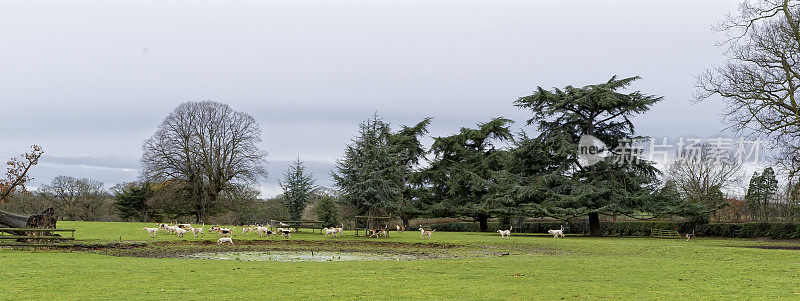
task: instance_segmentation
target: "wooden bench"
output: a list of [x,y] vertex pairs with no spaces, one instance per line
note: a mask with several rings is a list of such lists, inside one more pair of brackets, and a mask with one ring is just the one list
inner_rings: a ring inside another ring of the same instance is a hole
[[671,230],[655,229],[651,229],[651,237],[660,238],[678,238],[676,239],[684,238],[677,232],[679,231]]
[[299,229],[301,228],[312,229],[312,233],[315,233],[315,230],[319,229],[322,235],[322,221],[307,220],[291,221],[281,221],[271,220],[272,226],[280,228],[295,228]]
[[[75,240],[74,233],[76,229],[52,229],[30,228],[0,228],[0,245],[7,246],[16,246],[22,244],[16,243],[2,243],[2,240],[48,240],[52,243],[59,241]],[[52,232],[70,232],[71,236],[52,235]],[[5,231],[18,232],[25,232],[27,235],[10,234]]]

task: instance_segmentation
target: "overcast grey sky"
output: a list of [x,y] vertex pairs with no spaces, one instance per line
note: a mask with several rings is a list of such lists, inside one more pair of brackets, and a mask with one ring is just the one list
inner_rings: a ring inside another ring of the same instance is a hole
[[263,148],[270,153],[270,181],[263,183],[264,197],[278,193],[275,180],[296,155],[309,162],[321,185],[330,185],[328,171],[356,132],[358,123],[376,111],[392,124],[412,124],[431,115],[431,136],[445,135],[500,115],[516,120],[516,129],[522,128],[529,114],[511,106],[516,98],[529,94],[536,87],[580,86],[607,81],[612,75],[644,77],[632,88],[665,97],[649,114],[637,119],[639,133],[652,136],[714,136],[723,129],[719,115],[723,106],[717,101],[692,105],[693,76],[722,59],[722,49],[714,46],[720,38],[709,29],[737,6],[738,0],[609,1],[125,1],[107,1],[0,1],[0,158],[4,159],[28,150],[30,144],[41,144],[47,154],[32,172],[35,187],[59,174],[97,179],[109,186],[136,178],[141,144],[175,106],[184,101],[213,100],[227,103],[236,110],[248,112],[259,121],[263,131]]

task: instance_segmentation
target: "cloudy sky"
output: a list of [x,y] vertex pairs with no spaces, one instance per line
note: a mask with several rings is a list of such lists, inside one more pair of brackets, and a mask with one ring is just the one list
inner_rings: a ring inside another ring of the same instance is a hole
[[32,173],[36,187],[58,175],[94,178],[109,186],[137,178],[142,143],[174,107],[185,101],[216,100],[253,115],[263,129],[263,148],[270,153],[270,181],[263,183],[264,197],[278,193],[275,181],[297,155],[309,163],[320,184],[330,186],[329,169],[355,133],[358,123],[376,112],[394,125],[411,124],[431,115],[431,136],[442,136],[500,115],[516,120],[515,129],[534,130],[523,125],[529,114],[511,106],[516,98],[529,94],[537,86],[549,87],[578,86],[606,81],[613,75],[644,77],[632,89],[666,97],[650,113],[637,119],[639,133],[655,137],[716,136],[723,130],[720,101],[691,104],[694,76],[721,60],[723,50],[714,45],[721,37],[710,28],[736,7],[737,1],[708,0],[654,1],[405,1],[13,1],[0,1],[0,159],[17,155],[33,144],[43,145],[46,155]]

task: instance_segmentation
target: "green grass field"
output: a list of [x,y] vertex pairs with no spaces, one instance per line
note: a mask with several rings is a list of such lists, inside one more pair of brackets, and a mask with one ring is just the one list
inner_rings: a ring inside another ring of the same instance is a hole
[[[330,239],[318,234],[300,233],[290,240],[273,238],[267,242],[259,241],[257,247],[301,248],[323,250],[347,244],[351,248],[360,248],[364,251],[436,253],[448,254],[445,258],[407,261],[291,262],[243,261],[108,256],[96,251],[32,250],[0,249],[0,300],[30,299],[152,299],[220,300],[243,299],[261,300],[283,298],[306,299],[589,299],[798,299],[800,294],[797,278],[800,273],[799,251],[791,250],[748,248],[752,246],[800,246],[797,242],[701,238],[691,242],[669,239],[568,237],[556,240],[547,236],[516,236],[503,240],[495,233],[458,233],[436,232],[432,240],[420,239],[418,232],[395,233],[388,239],[353,238],[351,230],[345,237]],[[140,223],[109,223],[59,222],[59,228],[77,228],[76,237],[83,241],[156,241],[167,249],[181,249],[196,243],[166,243],[177,240],[202,242],[215,237],[181,239],[163,234],[151,240]],[[251,247],[243,236],[238,235],[233,246],[207,246],[233,251]],[[440,246],[448,246],[448,250],[436,251]]]

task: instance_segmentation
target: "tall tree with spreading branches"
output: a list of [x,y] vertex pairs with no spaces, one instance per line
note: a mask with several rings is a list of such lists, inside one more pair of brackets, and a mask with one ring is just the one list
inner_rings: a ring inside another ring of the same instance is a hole
[[[699,207],[688,208],[686,204],[666,196],[659,188],[658,171],[652,163],[636,156],[637,150],[633,142],[643,137],[636,136],[631,118],[646,112],[663,98],[635,91],[630,93],[620,92],[640,77],[620,78],[614,76],[608,82],[582,87],[568,86],[562,89],[547,90],[539,86],[532,95],[519,98],[514,105],[520,108],[530,110],[533,115],[527,124],[536,124],[540,133],[528,153],[541,154],[559,160],[529,160],[534,166],[528,170],[528,182],[517,188],[518,196],[531,214],[554,217],[562,220],[588,216],[591,236],[601,236],[600,214],[633,216],[644,211],[655,216],[671,214],[687,214],[699,211]],[[579,142],[583,141],[601,141],[609,151],[608,156],[597,162],[590,162],[579,153]],[[538,176],[536,170],[541,170]]]
[[792,178],[800,176],[800,101],[797,96],[800,91],[800,35],[800,0],[757,0],[740,3],[738,12],[730,15],[716,27],[717,31],[724,33],[726,37],[721,46],[725,47],[726,62],[710,69],[698,76],[696,101],[712,99],[712,96],[720,96],[726,105],[725,120],[731,129],[740,133],[768,139],[776,150],[778,162],[782,163]]
[[194,215],[198,223],[205,220],[208,214],[219,208],[218,197],[223,190],[233,188],[235,184],[252,184],[266,177],[265,161],[266,153],[260,149],[261,137],[261,130],[256,120],[246,113],[233,110],[226,104],[209,101],[187,102],[180,105],[166,117],[154,135],[145,141],[142,156],[143,178],[155,183],[177,183],[188,196],[190,204],[184,213]]
[[396,207],[395,212],[401,219],[405,228],[409,227],[409,220],[426,212],[421,206],[420,202],[418,182],[414,178],[417,173],[416,169],[426,152],[420,139],[428,132],[427,128],[430,123],[432,118],[426,118],[413,127],[403,126],[398,132],[389,134],[387,143],[395,157],[402,172],[402,176],[400,185],[402,192],[402,197]]
[[478,222],[481,231],[488,231],[488,219],[502,213],[503,208],[496,197],[497,185],[494,175],[505,168],[509,153],[495,145],[513,138],[508,125],[514,121],[503,118],[496,118],[491,121],[479,124],[477,128],[462,128],[459,133],[451,136],[435,138],[430,151],[434,156],[428,168],[421,172],[427,192],[430,211],[433,216],[463,218]]

